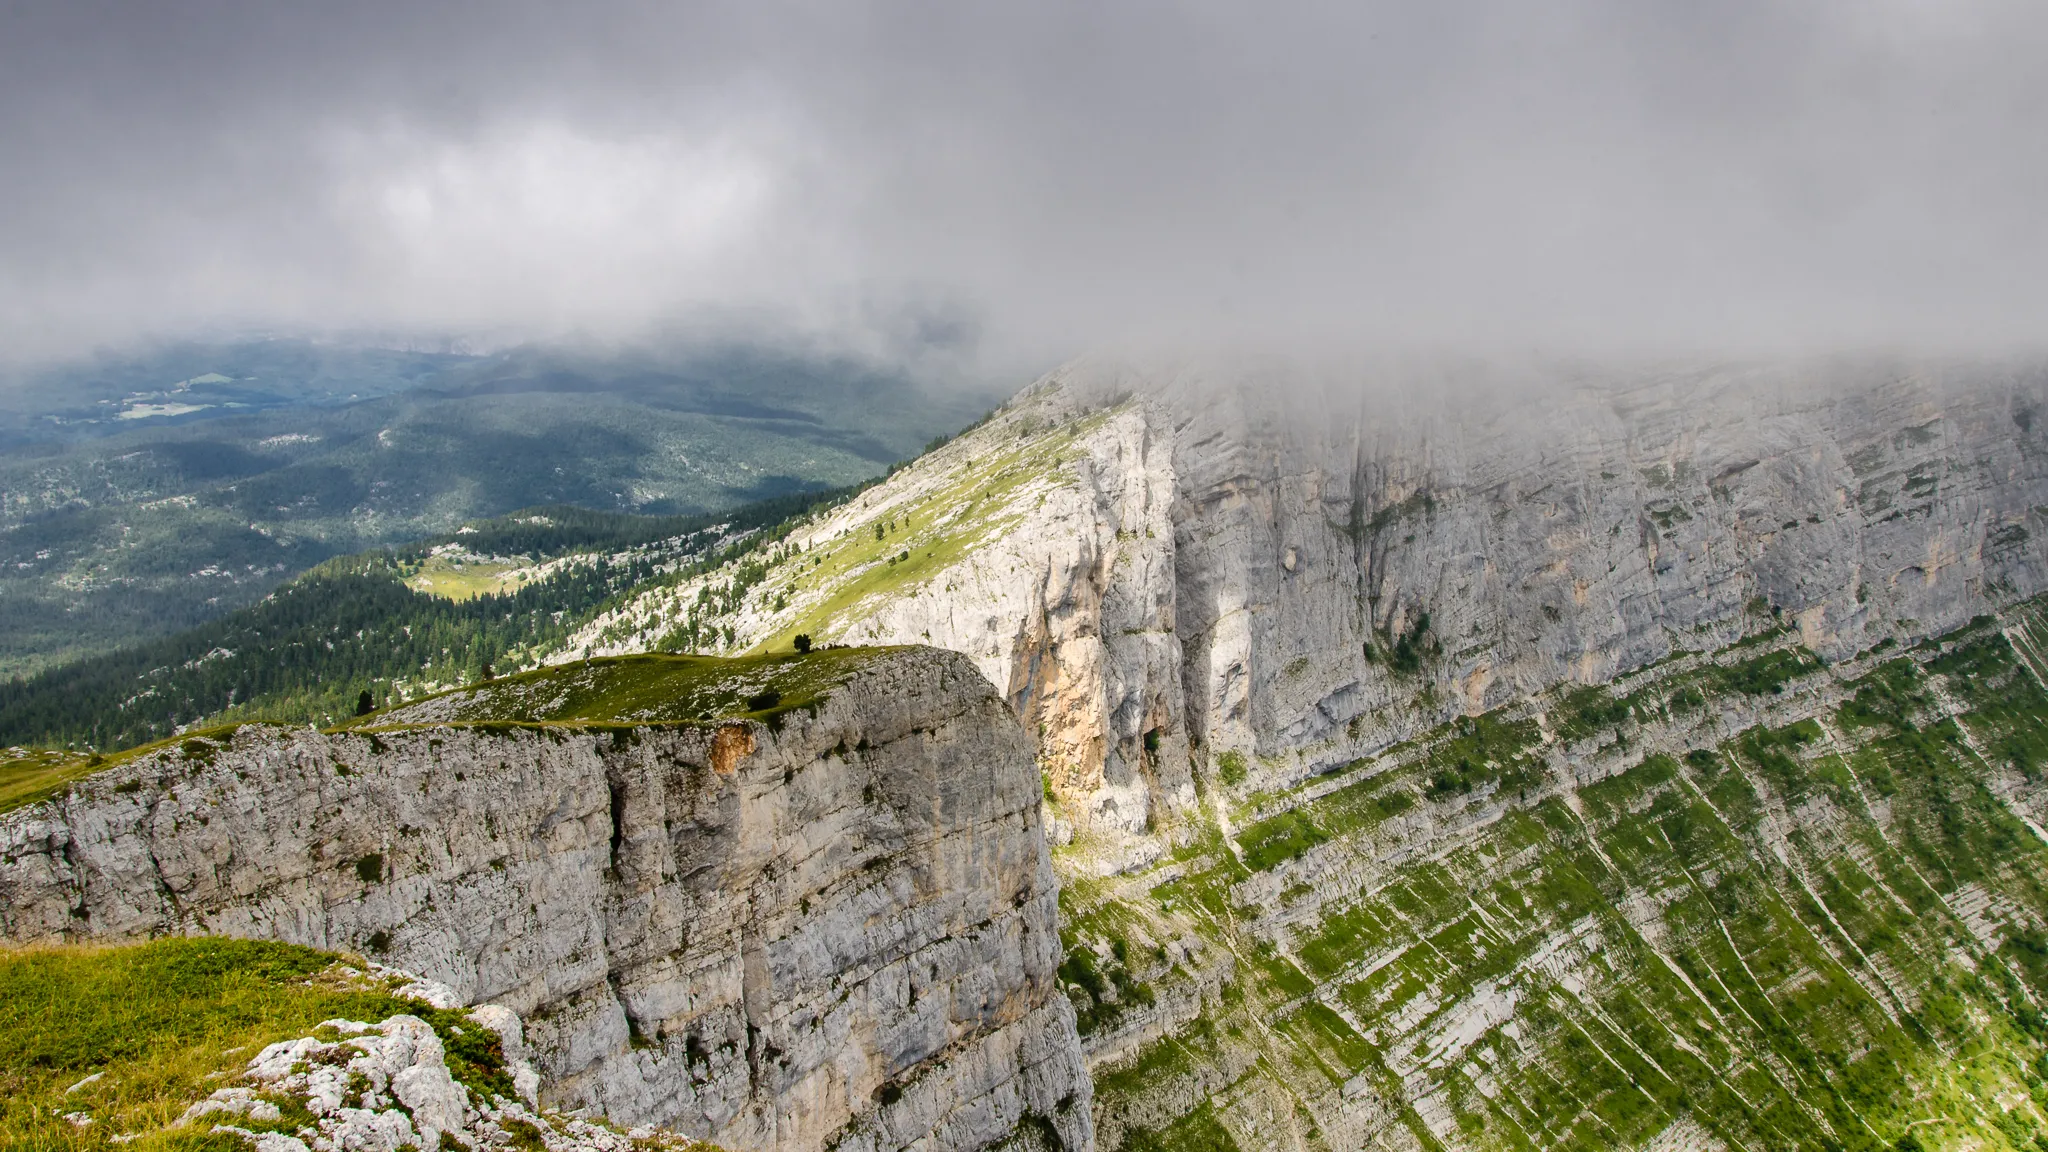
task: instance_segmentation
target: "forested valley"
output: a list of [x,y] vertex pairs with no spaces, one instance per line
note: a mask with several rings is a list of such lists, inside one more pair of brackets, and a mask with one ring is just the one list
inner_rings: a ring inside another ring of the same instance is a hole
[[[466,526],[456,534],[325,561],[251,606],[179,633],[0,683],[0,743],[118,749],[164,738],[194,724],[259,720],[328,723],[356,712],[366,691],[373,707],[478,680],[559,648],[577,627],[629,590],[655,580],[687,578],[781,539],[796,520],[847,498],[860,487],[771,498],[719,515],[639,516],[559,506],[534,509]],[[408,587],[406,574],[449,544],[479,554],[555,561],[542,577],[513,589],[454,600]]]

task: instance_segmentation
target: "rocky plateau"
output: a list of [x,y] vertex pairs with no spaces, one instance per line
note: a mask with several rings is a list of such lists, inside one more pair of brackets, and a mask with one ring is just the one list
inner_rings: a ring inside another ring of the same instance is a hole
[[[131,757],[55,799],[0,816],[0,936],[15,944],[211,932],[365,953],[447,985],[463,1003],[494,1002],[520,1014],[547,1104],[588,1109],[623,1127],[654,1124],[731,1148],[972,1149],[1010,1140],[1090,1147],[1089,1086],[1068,1001],[1059,991],[1055,887],[1040,821],[1041,785],[1017,721],[967,661],[946,652],[901,649],[823,654],[774,666],[653,657],[550,670],[423,702],[342,732],[253,726],[188,737]],[[519,723],[464,722],[463,711],[536,717]],[[681,701],[704,720],[671,717]]]

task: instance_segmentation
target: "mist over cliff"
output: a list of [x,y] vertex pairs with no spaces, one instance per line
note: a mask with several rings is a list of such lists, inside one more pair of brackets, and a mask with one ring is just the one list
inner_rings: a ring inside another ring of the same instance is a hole
[[2035,203],[2048,24],[2035,6],[1994,0],[1822,4],[1753,0],[1693,9],[1586,0],[1534,9],[1512,3],[1295,5],[1257,11],[1218,4],[1112,10],[1072,4],[930,12],[899,5],[711,5],[375,4],[287,12],[232,2],[179,10],[114,1],[13,9],[0,19],[0,145],[28,172],[0,193],[0,355],[65,354],[146,331],[180,336],[206,326],[371,330],[493,343],[574,333],[633,335],[677,320],[741,328],[767,317],[877,351],[940,350],[1029,374],[1091,346],[1226,340],[1291,350],[1325,344],[1744,350],[1909,345],[1969,350],[2037,341],[2048,230]]
[[1620,366],[1427,358],[1372,363],[1091,357],[1052,373],[993,417],[845,506],[791,531],[788,545],[741,600],[705,596],[729,575],[650,590],[590,622],[568,650],[628,651],[687,635],[739,651],[794,635],[937,644],[968,652],[1037,732],[1048,770],[1111,825],[1138,833],[1164,804],[1192,805],[1194,777],[1229,753],[1286,782],[1461,714],[1476,714],[1562,683],[1594,684],[1682,651],[1728,645],[1763,627],[1796,627],[1808,648],[1832,661],[1890,639],[1922,639],[2045,588],[2039,508],[2048,502],[2038,413],[2048,387],[2041,361],[1872,358]]

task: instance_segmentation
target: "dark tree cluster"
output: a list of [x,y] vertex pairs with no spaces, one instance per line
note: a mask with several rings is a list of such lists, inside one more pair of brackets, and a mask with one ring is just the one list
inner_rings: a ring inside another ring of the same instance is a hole
[[[416,592],[403,583],[402,574],[430,545],[344,557],[319,565],[257,603],[174,635],[0,683],[0,744],[80,744],[112,749],[158,740],[198,721],[262,720],[327,722],[372,711],[400,682],[473,683],[525,653],[557,647],[582,623],[615,604],[631,589],[707,571],[785,538],[796,516],[847,497],[845,491],[762,501],[725,515],[715,536],[708,517],[636,517],[555,506],[491,522],[453,539],[477,551],[535,553],[649,541],[668,543],[561,567],[547,577],[506,593],[453,601]],[[766,573],[763,562],[744,562],[723,594],[737,599]],[[736,532],[747,536],[720,549],[712,546]]]

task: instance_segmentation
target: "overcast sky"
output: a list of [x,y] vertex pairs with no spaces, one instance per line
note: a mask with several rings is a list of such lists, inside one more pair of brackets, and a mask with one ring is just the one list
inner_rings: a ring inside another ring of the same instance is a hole
[[208,326],[365,327],[493,335],[630,334],[649,322],[746,318],[900,340],[973,342],[992,358],[1050,358],[1115,341],[1526,343],[1562,349],[2041,344],[2048,294],[2048,9],[2036,0],[1501,0],[1310,5],[1165,3],[702,5],[646,3],[109,3],[0,0],[0,352],[39,355]]

